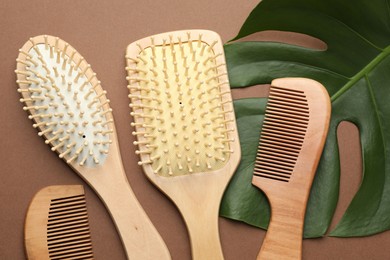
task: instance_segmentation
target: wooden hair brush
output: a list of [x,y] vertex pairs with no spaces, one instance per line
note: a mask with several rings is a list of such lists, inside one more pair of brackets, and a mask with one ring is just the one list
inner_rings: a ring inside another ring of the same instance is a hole
[[27,41],[20,51],[17,61],[17,81],[22,97],[20,101],[26,105],[22,108],[30,113],[29,118],[34,121],[33,127],[39,130],[38,135],[46,138],[45,143],[50,145],[52,151],[56,151],[96,192],[108,209],[115,223],[122,240],[127,256],[132,259],[171,259],[165,244],[137,200],[127,180],[122,163],[112,114],[106,94],[91,67],[79,53],[67,43],[58,38],[50,36],[37,36]]
[[190,30],[165,33],[142,39],[129,45],[126,54],[130,99],[131,114],[135,120],[132,124],[135,128],[134,134],[138,140],[134,142],[140,148],[135,152],[140,155],[141,161],[139,162],[148,178],[174,202],[180,211],[186,223],[190,236],[193,259],[223,259],[218,230],[218,214],[221,197],[240,160],[240,148],[222,44],[219,36],[214,32],[202,30]]
[[313,80],[301,78],[284,78],[271,81],[270,94],[266,108],[255,165],[252,183],[265,193],[271,205],[271,218],[267,233],[257,259],[301,259],[302,251],[302,240],[304,220],[307,202],[313,180],[326,138],[329,124],[331,107],[328,94],[321,84]]
[[53,260],[66,259],[93,259],[92,243],[90,234],[85,196],[83,186],[79,185],[63,185],[61,186],[49,186],[39,191],[34,197],[30,204],[26,217],[24,234],[25,240],[25,247],[28,260],[44,260],[49,259]]

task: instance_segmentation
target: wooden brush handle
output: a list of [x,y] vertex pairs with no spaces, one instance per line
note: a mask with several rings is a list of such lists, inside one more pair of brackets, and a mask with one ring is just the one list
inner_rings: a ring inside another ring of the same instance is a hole
[[[110,213],[116,224],[118,230],[122,238],[125,249],[130,259],[170,259],[170,255],[165,245],[165,244],[135,197],[132,191],[128,185],[124,185],[120,187],[117,186],[113,195],[114,196],[106,196],[105,203]],[[142,248],[138,246],[140,240],[144,240],[145,242]],[[135,240],[137,243],[133,244]]]
[[207,259],[218,260],[222,260],[224,259],[219,236],[218,223],[218,217],[219,205],[217,205],[213,208],[209,208],[203,211],[199,210],[194,215],[194,212],[188,211],[182,211],[183,217],[185,219],[188,230],[191,242],[192,260],[203,260]]
[[113,142],[110,147],[109,155],[104,163],[98,167],[90,168],[72,165],[79,174],[95,191],[107,208],[116,226],[117,230],[120,235],[128,259],[146,259],[151,260],[160,259],[167,260],[171,259],[170,254],[164,242],[138,201],[130,186],[122,163],[117,140],[114,135]]
[[[277,260],[282,259],[297,260],[302,258],[302,240],[305,209],[306,203],[299,203],[286,201],[279,203],[284,205],[274,205],[276,204],[271,202],[272,210],[271,218],[267,233],[262,245],[261,249],[257,257],[258,260]],[[299,205],[304,205],[303,207],[299,207]]]
[[135,196],[124,174],[105,173],[101,174],[98,173],[94,178],[89,178],[90,183],[104,203],[110,214],[114,222],[119,233],[127,255],[128,259],[171,259],[170,254],[163,240],[142,208]]

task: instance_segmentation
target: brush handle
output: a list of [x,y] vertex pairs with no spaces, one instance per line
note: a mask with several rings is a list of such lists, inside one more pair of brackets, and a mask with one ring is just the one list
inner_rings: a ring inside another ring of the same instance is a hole
[[[260,251],[257,257],[258,260],[278,260],[280,259],[297,260],[302,258],[302,240],[304,220],[305,208],[306,203],[291,203],[287,202],[273,203],[271,202],[272,213],[270,223]],[[304,205],[304,207],[300,207],[297,205]]]
[[[111,216],[119,234],[126,252],[127,258],[133,260],[141,259],[150,260],[154,259],[170,260],[171,256],[163,240],[138,201],[130,186],[123,166],[116,137],[114,135],[113,141],[110,147],[109,155],[104,163],[98,167],[92,168],[82,167],[78,165],[72,165],[79,174],[95,191],[105,205]],[[115,128],[113,127],[115,133]]]
[[133,259],[170,259],[170,254],[164,242],[151,222],[135,197],[129,185],[123,182],[116,184],[115,189],[110,189],[104,192],[100,192],[104,197],[103,199],[116,225],[127,253],[128,258]]
[[[219,203],[213,203],[206,200],[203,205],[194,205],[194,207],[190,207],[192,210],[186,210],[181,207],[181,212],[186,223],[191,243],[192,259],[195,260],[203,260],[207,259],[218,260],[222,260],[224,259],[219,236],[218,221]],[[210,204],[215,204],[214,206],[210,206]],[[207,206],[204,204],[207,202]]]
[[124,174],[110,173],[96,173],[88,179],[89,184],[93,187],[107,208],[113,220],[120,235],[128,259],[171,259],[170,254],[164,242],[136,198]]
[[114,187],[99,192],[116,225],[118,231],[122,239],[123,244],[125,248],[128,259],[171,259],[169,252],[165,244],[139,203],[127,182],[118,182]]

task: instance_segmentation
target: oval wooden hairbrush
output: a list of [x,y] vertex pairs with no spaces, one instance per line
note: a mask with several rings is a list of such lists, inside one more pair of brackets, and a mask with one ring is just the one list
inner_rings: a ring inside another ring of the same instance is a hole
[[134,143],[140,147],[136,152],[141,158],[140,164],[148,178],[174,202],[180,211],[186,223],[190,236],[193,259],[223,259],[218,230],[218,214],[221,197],[240,160],[240,149],[222,44],[219,36],[214,32],[202,30],[190,30],[165,33],[142,39],[128,46],[126,55],[131,108],[135,130],[133,134],[138,139]]
[[271,218],[267,233],[257,259],[302,259],[302,240],[304,220],[307,202],[318,163],[321,156],[328,130],[331,107],[330,100],[327,92],[321,84],[313,80],[302,78],[283,78],[274,80],[271,84],[270,93],[265,113],[255,165],[252,183],[265,193],[271,205]]
[[50,36],[37,36],[27,41],[20,51],[17,61],[17,81],[22,97],[20,101],[26,105],[22,108],[29,113],[29,118],[34,121],[33,127],[39,130],[38,135],[46,138],[45,143],[51,145],[51,150],[57,152],[61,158],[77,172],[97,193],[109,211],[120,235],[127,255],[131,259],[171,259],[165,244],[137,200],[127,180],[122,163],[115,128],[114,121],[106,94],[91,67],[85,60],[72,46],[58,38]]

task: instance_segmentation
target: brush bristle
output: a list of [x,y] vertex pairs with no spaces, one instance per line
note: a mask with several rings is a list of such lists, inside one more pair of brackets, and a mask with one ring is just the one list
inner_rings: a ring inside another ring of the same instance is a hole
[[89,227],[87,209],[86,207],[85,194],[68,197],[52,199],[51,202],[48,216],[47,229],[47,243],[49,255],[51,260],[62,259],[93,259],[92,244]]
[[21,102],[25,103],[24,110],[30,113],[29,118],[35,121],[32,127],[40,129],[38,135],[46,138],[45,143],[52,146],[51,150],[59,153],[59,157],[64,159],[69,164],[76,163],[80,165],[93,166],[103,162],[107,155],[110,141],[110,135],[113,131],[111,126],[113,121],[107,98],[90,66],[79,53],[67,43],[51,36],[39,36],[30,39],[20,51],[17,61],[17,82],[19,86],[18,92],[22,95]]
[[303,144],[305,137],[309,120],[309,109],[307,99],[304,91],[287,88],[271,86],[270,93],[265,113],[265,117],[261,132],[260,141],[257,154],[254,171],[255,176],[272,179],[280,181],[288,182],[292,174]]
[[192,173],[209,172],[222,168],[227,162],[232,152],[230,144],[233,140],[231,133],[235,131],[235,121],[226,114],[232,113],[231,99],[223,53],[216,53],[214,47],[217,43],[222,51],[221,43],[218,38],[211,42],[204,42],[201,34],[189,33],[174,36],[167,34],[161,37],[150,38],[148,42],[137,43],[138,48],[137,55],[127,56],[130,106],[133,112],[135,130],[133,134],[137,137],[139,149],[136,153],[141,155],[142,160],[139,165],[150,164],[155,173],[162,176],[178,176]]

